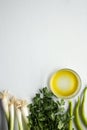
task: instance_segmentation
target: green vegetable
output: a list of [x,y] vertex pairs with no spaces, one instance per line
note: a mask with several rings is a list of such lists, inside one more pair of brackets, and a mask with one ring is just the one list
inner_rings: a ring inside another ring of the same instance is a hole
[[9,124],[9,128],[10,126],[9,130],[14,130],[14,102],[15,100],[13,96],[10,100],[9,107],[9,119],[10,117]]
[[22,114],[20,108],[16,108],[16,113],[18,122],[19,130],[23,130],[23,125],[22,118]]
[[7,92],[9,91],[4,90],[6,91],[0,92],[0,96],[2,103],[3,108],[7,121],[8,129],[10,130],[14,130],[14,98],[9,96],[11,95]]
[[21,110],[24,121],[26,125],[26,129],[29,130],[30,130],[29,125],[29,121],[27,117],[28,117],[29,113],[28,107],[27,106],[28,104],[26,100],[21,100]]
[[42,89],[40,89],[40,90],[33,99],[31,104],[28,106],[30,113],[28,117],[29,120],[30,130],[68,130],[69,124],[69,122],[71,118],[69,112],[65,110],[64,105],[65,103],[63,99],[59,100],[57,100],[56,96],[55,98],[51,91],[49,91],[46,87]]
[[15,102],[15,107],[16,113],[18,124],[19,130],[23,130],[23,122],[22,117],[21,104],[21,100],[20,99],[16,99]]
[[9,97],[8,91],[4,90],[6,91],[0,92],[0,98],[2,102],[3,109],[6,116],[7,122],[9,122],[9,104],[8,95]]
[[[73,110],[72,101],[69,101],[69,110],[70,116],[73,117]],[[71,118],[69,122],[69,130],[72,130],[73,129],[72,124],[72,118]]]
[[6,91],[0,92],[0,98],[2,103],[3,111],[4,111],[7,123],[7,126],[9,130],[10,128],[9,129],[10,125],[9,114],[9,95],[8,91],[4,90]]
[[82,118],[85,125],[87,126],[87,111],[86,113],[87,109],[87,86],[84,90],[83,94],[82,105],[81,110],[82,114]]
[[77,128],[77,130],[84,130],[82,126],[82,122],[81,122],[79,114],[80,102],[80,98],[78,96],[78,100],[76,104],[75,108],[74,112],[75,110],[75,119],[74,117],[75,121],[75,124]]

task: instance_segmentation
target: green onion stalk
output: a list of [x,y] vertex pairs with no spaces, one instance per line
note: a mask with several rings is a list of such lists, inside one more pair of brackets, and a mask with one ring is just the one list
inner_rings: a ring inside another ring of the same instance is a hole
[[26,100],[22,100],[21,103],[21,110],[24,121],[27,127],[27,130],[30,130],[29,126],[29,122],[28,117],[29,116],[28,103]]
[[19,130],[23,130],[23,126],[22,117],[21,107],[21,103],[20,100],[16,100],[15,104],[16,114],[18,123],[19,129]]
[[2,104],[3,110],[5,114],[7,120],[8,126],[8,130],[9,128],[9,95],[8,91],[4,90],[6,91],[0,92],[0,97]]
[[16,98],[12,97],[9,102],[9,130],[14,130],[14,109],[15,99]]

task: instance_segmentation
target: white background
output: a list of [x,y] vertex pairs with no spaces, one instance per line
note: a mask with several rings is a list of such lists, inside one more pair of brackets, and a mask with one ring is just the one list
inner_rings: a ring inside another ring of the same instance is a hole
[[82,80],[82,83],[87,84],[87,0],[13,0],[0,0],[0,90],[6,89],[12,92],[16,96],[24,98],[28,97],[30,99],[35,93],[38,89],[45,86],[51,73],[58,69],[63,68],[70,68],[75,70],[80,76]]

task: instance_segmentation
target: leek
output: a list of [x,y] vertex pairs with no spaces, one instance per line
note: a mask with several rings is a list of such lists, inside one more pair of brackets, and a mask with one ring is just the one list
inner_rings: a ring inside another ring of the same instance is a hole
[[16,101],[16,106],[15,104],[16,110],[16,114],[18,122],[19,130],[23,130],[23,126],[22,117],[21,107],[21,103],[18,99],[18,101]]
[[24,121],[26,123],[27,129],[28,130],[29,130],[29,122],[28,118],[29,114],[29,111],[27,106],[28,104],[26,100],[22,100],[21,103],[21,110]]
[[9,124],[9,102],[8,97],[9,99],[9,95],[8,91],[4,90],[6,91],[0,92],[0,97],[2,104],[4,112],[6,116],[7,121]]
[[9,128],[10,126],[9,130],[14,130],[14,106],[15,98],[13,96],[10,100],[9,107],[9,117],[10,115],[9,119],[10,117]]

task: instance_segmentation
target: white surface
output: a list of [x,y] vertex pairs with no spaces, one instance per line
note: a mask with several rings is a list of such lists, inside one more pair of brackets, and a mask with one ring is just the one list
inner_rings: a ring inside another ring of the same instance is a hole
[[37,90],[38,88],[42,87],[47,84],[48,77],[53,71],[63,67],[67,67],[73,69],[78,72],[81,77],[83,83],[87,83],[87,0],[23,0],[17,0],[13,1],[9,0],[1,0],[0,3],[0,90],[7,89],[19,97],[27,97],[31,98]]

